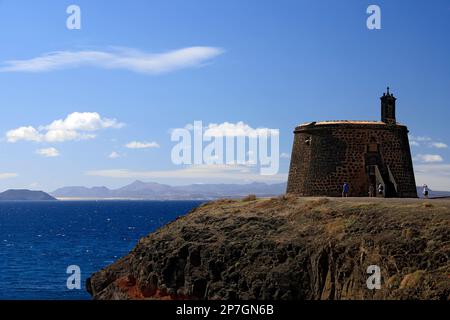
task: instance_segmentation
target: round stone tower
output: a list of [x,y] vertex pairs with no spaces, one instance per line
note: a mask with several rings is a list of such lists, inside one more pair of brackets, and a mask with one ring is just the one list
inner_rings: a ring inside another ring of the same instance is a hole
[[385,197],[417,197],[417,193],[409,143],[407,127],[396,122],[395,112],[396,98],[390,93],[388,88],[381,98],[381,121],[333,121],[313,122],[300,125],[294,131],[294,140],[288,181],[287,192],[303,196],[341,196],[343,183],[347,182],[350,187],[348,196],[361,197],[368,196],[370,185],[376,190],[379,184],[383,184]]

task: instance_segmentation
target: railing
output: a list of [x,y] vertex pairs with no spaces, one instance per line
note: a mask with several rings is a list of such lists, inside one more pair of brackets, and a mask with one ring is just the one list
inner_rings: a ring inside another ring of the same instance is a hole
[[394,177],[391,171],[389,166],[387,164],[387,166],[389,177],[390,182],[394,185],[395,191],[397,194],[398,192],[398,187]]
[[376,183],[377,190],[380,183],[383,187],[383,195],[386,196],[386,185],[380,171],[378,167],[378,165],[374,165],[375,169]]

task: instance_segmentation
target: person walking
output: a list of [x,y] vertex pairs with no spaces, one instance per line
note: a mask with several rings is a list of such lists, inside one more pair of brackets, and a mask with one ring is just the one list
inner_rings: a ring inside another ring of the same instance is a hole
[[342,197],[348,197],[349,189],[349,184],[346,182],[344,182],[342,194]]
[[369,190],[369,197],[374,197],[375,190],[373,189],[375,189],[373,185],[371,184],[370,183]]
[[424,198],[428,199],[429,197],[429,189],[427,185],[425,183],[423,186],[423,194]]
[[378,187],[378,195],[382,197],[384,196],[384,186],[380,183]]

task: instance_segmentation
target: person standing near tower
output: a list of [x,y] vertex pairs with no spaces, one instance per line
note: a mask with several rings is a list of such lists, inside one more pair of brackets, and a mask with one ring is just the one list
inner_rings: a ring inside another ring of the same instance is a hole
[[427,198],[428,200],[429,196],[429,189],[427,185],[425,183],[423,186],[423,194],[424,198]]
[[375,188],[373,184],[370,184],[369,188],[369,192],[367,193],[369,193],[369,197],[374,197],[375,195]]
[[379,196],[384,197],[384,188],[383,184],[380,183],[378,187],[378,192]]
[[348,197],[349,189],[349,184],[346,182],[344,182],[342,194],[342,197]]

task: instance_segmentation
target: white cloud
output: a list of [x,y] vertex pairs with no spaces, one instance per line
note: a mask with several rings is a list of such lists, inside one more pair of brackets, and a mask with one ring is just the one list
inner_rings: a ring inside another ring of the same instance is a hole
[[443,162],[444,158],[443,160],[442,156],[435,154],[419,154],[414,157],[413,156],[413,160],[425,163],[432,163]]
[[[206,126],[202,126],[202,121],[198,121],[193,124],[189,123],[182,128],[190,131],[194,130],[194,125],[198,125],[195,129],[201,129],[204,136],[209,137],[256,137],[265,135],[270,136],[279,136],[279,129],[261,128],[254,128],[247,124],[242,121],[236,122],[237,123],[224,122],[220,124],[215,123],[211,123]],[[169,134],[172,134],[175,130],[179,130],[181,128],[173,129],[173,128],[169,130]]]
[[75,140],[92,139],[96,136],[91,132],[109,128],[120,128],[124,125],[115,119],[102,118],[97,112],[75,112],[70,114],[64,119],[55,120],[50,124],[36,128],[31,126],[26,126],[11,130],[6,133],[7,142],[14,143],[23,140],[23,141],[46,142],[61,142]]
[[59,151],[55,148],[52,147],[50,148],[39,149],[35,152],[39,155],[46,157],[57,157],[60,155]]
[[280,156],[281,159],[290,159],[290,154],[286,153],[281,153]]
[[114,151],[108,156],[108,157],[112,159],[115,159],[120,157],[120,154]]
[[440,142],[432,142],[430,145],[430,146],[435,148],[442,149],[448,148],[448,145],[444,143]]
[[283,182],[287,180],[287,174],[281,174],[269,176],[261,174],[248,166],[238,165],[196,165],[174,170],[152,171],[137,171],[125,169],[101,170],[95,170],[86,172],[87,175],[114,178],[150,179],[159,179],[188,180],[199,182],[212,181],[218,181],[222,182],[226,181],[238,183],[243,183],[259,181],[260,182]]
[[0,179],[5,179],[14,178],[18,176],[18,174],[14,173],[0,173]]
[[420,143],[416,141],[410,141],[410,145],[412,146],[416,146],[416,147],[420,146]]
[[19,127],[19,128],[8,131],[6,135],[7,139],[7,141],[13,143],[19,141],[19,140],[32,141],[38,142],[42,140],[42,136],[34,127],[30,126],[26,127]]
[[82,113],[78,112],[74,112],[63,119],[53,121],[50,125],[46,126],[45,129],[50,130],[72,130],[91,131],[95,131],[100,129],[111,128],[121,128],[124,124],[119,123],[114,119],[101,118],[99,114],[95,112],[86,112]]
[[223,50],[219,48],[211,47],[189,47],[157,54],[147,53],[135,49],[123,48],[115,49],[108,51],[96,51],[92,50],[78,51],[60,51],[48,53],[42,55],[28,60],[11,60],[4,62],[2,67],[0,67],[0,72],[44,72],[72,68],[89,66],[107,69],[123,69],[135,72],[150,74],[157,74],[164,73],[186,68],[199,66],[206,63],[213,58],[222,54]]
[[[232,123],[226,122],[219,124],[212,123],[207,126],[204,133],[206,137],[256,137],[265,135],[270,136],[279,136],[279,129],[259,128],[253,128],[249,125],[241,121],[236,123]],[[187,126],[188,130],[189,129],[193,128],[192,124]]]
[[141,149],[154,148],[158,148],[160,147],[158,143],[154,142],[145,142],[133,141],[126,144],[125,147],[131,149]]

